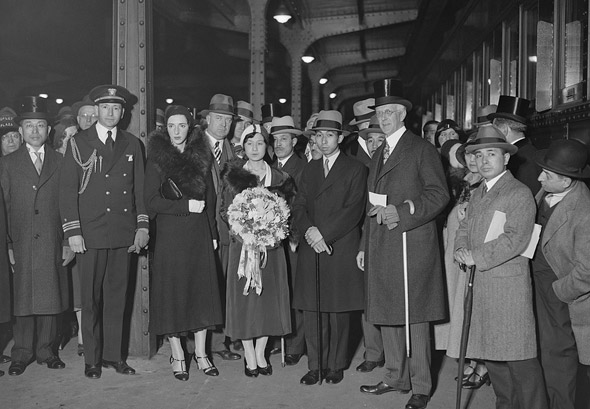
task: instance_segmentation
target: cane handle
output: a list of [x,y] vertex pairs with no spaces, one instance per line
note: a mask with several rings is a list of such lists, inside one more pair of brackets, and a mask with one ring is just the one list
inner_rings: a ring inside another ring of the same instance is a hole
[[414,201],[407,199],[409,200],[405,200],[404,203],[408,203],[410,208],[410,215],[413,215],[415,211],[415,206],[413,202]]

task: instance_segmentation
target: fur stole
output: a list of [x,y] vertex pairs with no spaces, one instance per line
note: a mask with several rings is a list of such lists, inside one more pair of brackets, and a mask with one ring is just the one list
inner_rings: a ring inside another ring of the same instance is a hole
[[206,197],[207,183],[207,179],[210,175],[212,163],[212,156],[205,140],[202,138],[197,137],[197,131],[193,130],[187,139],[184,152],[181,152],[173,146],[167,133],[159,131],[154,131],[150,136],[147,149],[148,158],[153,162],[165,178],[171,178],[187,198],[202,200]]
[[[233,197],[248,188],[255,187],[259,185],[257,177],[253,174],[243,168],[245,161],[237,159],[225,164],[221,172],[221,179],[228,194]],[[296,194],[296,186],[294,180],[286,173],[280,170],[272,168],[272,185],[267,189],[283,198],[288,202],[289,206]]]

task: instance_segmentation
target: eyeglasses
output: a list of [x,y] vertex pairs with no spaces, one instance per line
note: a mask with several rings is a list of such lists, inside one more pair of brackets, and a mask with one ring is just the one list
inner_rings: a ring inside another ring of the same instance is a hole
[[80,117],[87,120],[89,119],[93,119],[93,120],[98,118],[97,115],[93,114],[83,114],[78,116]]
[[388,110],[376,111],[375,113],[376,117],[380,119],[384,117],[389,117],[395,113],[397,112],[401,112],[401,110],[396,110],[386,109]]
[[20,134],[13,134],[10,133],[3,135],[1,138],[2,141],[15,141],[20,140]]

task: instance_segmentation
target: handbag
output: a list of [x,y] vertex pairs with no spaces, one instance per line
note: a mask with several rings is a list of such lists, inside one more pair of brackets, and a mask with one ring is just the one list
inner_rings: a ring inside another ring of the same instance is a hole
[[160,194],[162,198],[170,200],[180,200],[183,196],[182,192],[171,178],[168,177],[160,186]]

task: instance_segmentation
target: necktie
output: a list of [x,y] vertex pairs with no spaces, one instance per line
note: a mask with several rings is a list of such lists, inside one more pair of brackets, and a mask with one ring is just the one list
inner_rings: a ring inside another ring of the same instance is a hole
[[328,163],[329,165],[329,160],[327,159],[325,159],[324,166],[323,165],[324,171],[324,175],[326,178],[329,172],[329,168]]
[[387,141],[388,140],[385,140],[385,144],[383,152],[383,164],[385,164],[388,159],[390,155],[390,147]]
[[214,146],[214,156],[217,163],[220,164],[221,156],[220,142],[218,141],[217,141]]
[[484,181],[483,185],[482,194],[482,199],[483,197],[488,191],[487,185]]
[[278,162],[278,169],[282,169],[283,168],[283,164],[279,161]]
[[115,143],[112,137],[112,131],[110,130],[108,131],[107,132],[107,136],[106,143],[112,153],[113,149],[114,151],[114,145]]
[[42,170],[43,163],[41,157],[41,153],[39,152],[34,152],[37,157],[34,163],[35,168],[36,168],[38,174],[40,175]]

